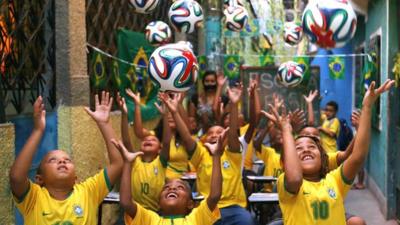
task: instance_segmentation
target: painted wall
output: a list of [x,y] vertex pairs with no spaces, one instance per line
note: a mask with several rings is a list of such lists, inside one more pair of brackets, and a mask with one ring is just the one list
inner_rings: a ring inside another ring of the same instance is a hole
[[[352,83],[353,77],[352,68],[353,62],[351,57],[345,57],[345,74],[344,79],[335,79],[330,78],[329,73],[329,57],[317,57],[312,61],[312,65],[319,66],[320,68],[320,92],[322,99],[320,103],[320,107],[323,108],[325,107],[326,103],[332,100],[337,102],[339,106],[339,111],[336,117],[346,119],[350,124],[350,119],[352,108]],[[323,49],[319,49],[317,55],[340,54],[349,54],[353,53],[351,42],[344,47],[338,49],[334,49],[329,52]]]

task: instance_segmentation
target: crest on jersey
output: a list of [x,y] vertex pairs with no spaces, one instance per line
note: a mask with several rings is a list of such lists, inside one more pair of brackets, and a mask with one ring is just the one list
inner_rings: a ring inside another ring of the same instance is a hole
[[328,190],[327,190],[329,195],[332,199],[336,199],[337,196],[335,190],[332,188],[328,188]]
[[154,174],[157,175],[158,175],[158,168],[156,167],[154,167]]
[[230,167],[230,163],[228,161],[224,161],[223,164],[223,168],[226,169]]
[[83,210],[81,206],[79,205],[74,205],[73,207],[73,211],[76,216],[79,217],[83,216]]

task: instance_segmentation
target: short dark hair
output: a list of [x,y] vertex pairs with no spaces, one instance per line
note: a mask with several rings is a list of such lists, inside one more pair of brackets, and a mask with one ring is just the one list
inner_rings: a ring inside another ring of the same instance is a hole
[[326,105],[328,106],[332,106],[334,108],[335,112],[338,112],[339,107],[337,103],[338,102],[333,101],[329,101]]
[[203,84],[205,80],[205,78],[209,75],[215,75],[213,76],[217,77],[217,75],[215,71],[211,70],[207,70],[204,74],[203,78],[202,79]]

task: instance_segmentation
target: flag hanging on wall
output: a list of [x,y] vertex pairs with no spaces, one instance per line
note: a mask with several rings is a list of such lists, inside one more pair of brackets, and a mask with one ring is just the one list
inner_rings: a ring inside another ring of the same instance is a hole
[[[120,62],[119,66],[120,84],[119,89],[123,96],[125,96],[125,88],[131,88],[135,92],[139,92],[141,96],[141,113],[144,121],[150,120],[156,118],[158,115],[158,111],[154,105],[157,100],[158,89],[153,85],[149,77],[146,69],[148,64],[150,55],[154,51],[154,47],[150,45],[146,39],[144,34],[123,29],[119,29],[117,33],[118,59],[119,58],[132,63],[133,65]],[[126,98],[126,102],[128,107],[128,117],[131,122],[133,119],[134,107],[135,107],[134,103],[130,98]]]
[[207,57],[203,55],[202,56],[198,56],[197,61],[198,59],[199,71],[199,79],[202,79],[207,69]]
[[274,57],[273,57],[270,55],[261,55],[260,54],[259,59],[260,66],[273,66],[275,63]]
[[240,74],[239,70],[240,66],[240,59],[238,55],[225,55],[224,58],[224,75],[228,77],[228,79],[232,80],[236,80],[240,79]]
[[345,62],[343,57],[334,56],[330,56],[332,57],[329,57],[329,63],[328,61],[329,69],[330,73],[329,74],[331,79],[344,79],[345,67]]
[[92,85],[92,87],[97,90],[104,90],[107,84],[107,73],[105,64],[106,60],[107,60],[105,56],[100,53],[94,50],[91,56],[91,64],[92,70],[91,68],[92,75],[91,73],[90,78]]

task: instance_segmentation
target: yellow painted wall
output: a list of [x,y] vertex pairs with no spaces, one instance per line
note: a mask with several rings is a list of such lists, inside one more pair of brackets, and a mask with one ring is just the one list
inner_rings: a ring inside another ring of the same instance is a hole
[[14,215],[12,197],[9,185],[9,170],[14,160],[15,138],[15,134],[14,125],[10,123],[11,124],[0,124],[0,155],[1,153],[0,162],[0,220],[0,224],[14,224]]

